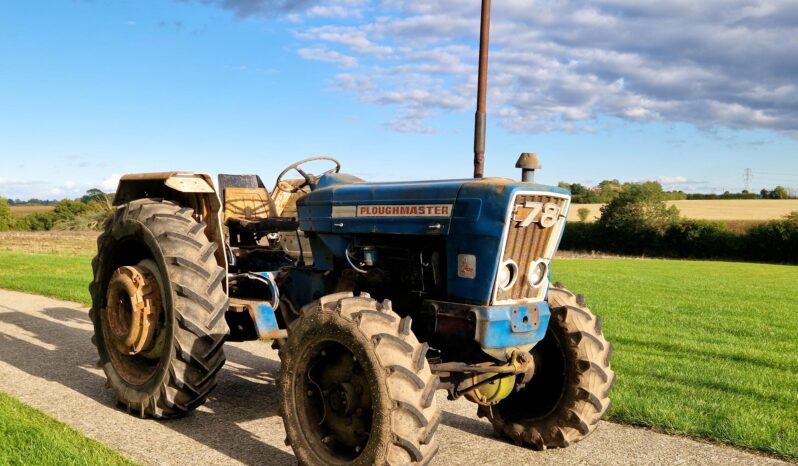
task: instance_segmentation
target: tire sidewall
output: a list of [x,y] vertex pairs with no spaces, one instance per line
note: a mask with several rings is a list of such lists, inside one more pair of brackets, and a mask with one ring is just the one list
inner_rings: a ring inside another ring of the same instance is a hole
[[318,455],[308,440],[304,431],[298,424],[301,399],[302,394],[297,394],[297,370],[303,368],[311,351],[324,341],[333,341],[344,345],[355,355],[368,376],[372,389],[372,398],[375,409],[368,443],[359,456],[352,462],[343,462],[339,464],[366,465],[384,463],[390,442],[390,415],[386,415],[392,408],[387,387],[387,374],[385,369],[380,363],[375,352],[367,350],[374,346],[359,329],[356,322],[345,320],[337,312],[321,309],[308,314],[304,314],[291,329],[292,334],[282,352],[281,370],[285,374],[280,380],[281,403],[283,410],[286,430],[292,446],[300,464],[331,464],[328,458]]
[[[488,417],[497,434],[508,437],[520,445],[527,444],[538,449],[565,447],[582,439],[593,431],[609,406],[609,392],[615,379],[609,360],[612,353],[612,345],[607,342],[601,329],[601,320],[586,307],[583,300],[560,286],[555,286],[548,291],[547,301],[550,305],[551,313],[546,335],[536,347],[551,345],[563,358],[562,364],[555,367],[562,367],[562,390],[557,401],[545,413],[535,414],[520,411],[526,403],[536,403],[538,396],[529,385],[499,402],[498,406],[490,408],[480,407],[480,413]],[[545,367],[546,359],[542,355],[541,365]],[[554,371],[547,376],[557,375]]]
[[158,366],[151,378],[141,385],[130,384],[121,377],[109,358],[104,336],[102,321],[106,306],[106,296],[102,295],[102,290],[106,290],[112,274],[118,265],[107,261],[101,262],[99,268],[95,273],[101,280],[100,285],[92,298],[99,317],[94,321],[97,349],[100,355],[100,364],[114,387],[124,387],[125,392],[124,397],[127,401],[140,403],[149,399],[154,389],[162,385],[169,372],[169,362],[174,356],[174,345],[170,343],[174,337],[174,328],[176,324],[173,308],[175,302],[173,289],[162,249],[155,235],[144,223],[121,214],[113,223],[103,246],[109,253],[105,257],[116,257],[120,249],[129,241],[143,243],[149,251],[152,259],[159,269],[162,295],[162,311],[165,315],[166,330],[164,352],[161,356]]

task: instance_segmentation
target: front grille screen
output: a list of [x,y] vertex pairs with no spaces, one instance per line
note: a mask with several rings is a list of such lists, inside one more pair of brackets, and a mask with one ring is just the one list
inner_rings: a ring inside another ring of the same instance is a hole
[[[511,208],[502,263],[511,258],[518,266],[518,273],[511,288],[503,290],[497,286],[494,303],[509,301],[541,298],[546,286],[536,289],[530,284],[528,279],[530,265],[542,258],[550,260],[554,254],[556,245],[552,243],[557,241],[567,213],[568,199],[546,195],[520,195],[515,198],[514,204]],[[551,206],[556,206],[556,210]]]

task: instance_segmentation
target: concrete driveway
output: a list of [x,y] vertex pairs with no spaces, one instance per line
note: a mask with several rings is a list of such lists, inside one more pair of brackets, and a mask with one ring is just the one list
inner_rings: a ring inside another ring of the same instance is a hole
[[[190,416],[170,421],[140,420],[115,408],[110,391],[104,388],[105,376],[96,366],[97,355],[90,341],[93,331],[86,309],[72,303],[0,289],[0,390],[9,394],[144,464],[256,464],[271,465],[296,464],[291,450],[284,445],[285,432],[277,410],[277,392],[274,383],[279,367],[276,353],[266,344],[255,342],[227,344],[226,349],[228,362],[220,374],[218,386],[207,403]],[[537,452],[516,446],[494,437],[488,423],[475,417],[475,406],[466,401],[449,402],[441,391],[437,399],[445,412],[438,433],[441,449],[433,464],[438,465],[613,464],[764,464],[788,464],[775,459],[731,448],[605,422],[587,439],[567,449]]]

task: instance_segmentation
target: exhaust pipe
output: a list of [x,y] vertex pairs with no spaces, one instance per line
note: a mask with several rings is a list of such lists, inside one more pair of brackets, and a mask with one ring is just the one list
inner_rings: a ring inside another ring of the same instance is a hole
[[474,153],[474,178],[482,178],[484,175],[484,160],[486,129],[486,102],[487,80],[489,39],[490,18],[491,0],[482,0],[481,15],[479,56],[478,78],[477,107],[475,118]]

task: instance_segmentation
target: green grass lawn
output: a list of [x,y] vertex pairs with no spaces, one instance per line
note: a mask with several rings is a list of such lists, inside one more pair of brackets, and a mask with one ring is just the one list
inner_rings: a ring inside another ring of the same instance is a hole
[[[554,264],[554,277],[575,292],[586,295],[587,304],[604,319],[605,336],[616,346],[612,363],[618,375],[609,416],[611,420],[700,437],[798,459],[798,271],[798,267],[741,263],[612,259],[562,259]],[[50,295],[88,304],[87,284],[91,278],[89,256],[65,257],[0,251],[0,287]]]
[[8,251],[0,251],[0,288],[15,290],[59,298],[80,303],[86,305],[90,304],[88,285],[92,279],[91,264],[91,257],[82,255],[66,256],[51,254],[36,254]]
[[42,413],[21,403],[8,395],[0,392],[0,465],[92,465],[96,464],[109,465],[135,465],[111,449],[93,440],[87,438],[63,423],[56,421]]
[[613,366],[618,376],[612,396],[611,420],[697,436],[798,459],[798,272],[798,267],[740,263],[618,259],[614,260],[559,260],[554,265],[554,277],[575,292],[584,294],[588,305],[604,318],[604,334],[614,345]]

